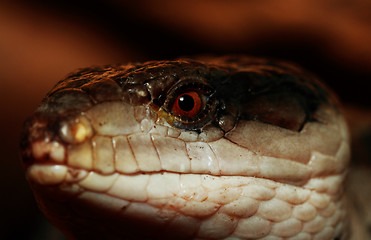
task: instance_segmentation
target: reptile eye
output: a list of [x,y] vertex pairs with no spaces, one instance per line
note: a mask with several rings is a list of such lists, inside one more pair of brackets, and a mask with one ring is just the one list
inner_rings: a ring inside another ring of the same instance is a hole
[[214,96],[215,90],[208,85],[207,85],[205,80],[199,77],[190,77],[181,79],[167,92],[166,99],[162,108],[165,114],[166,115],[162,115],[170,125],[184,129],[193,129],[191,130],[199,129],[214,118],[217,102]]
[[180,116],[191,118],[197,115],[201,109],[202,101],[198,93],[194,91],[190,91],[190,92],[183,93],[179,95],[173,105],[172,110],[173,114]]

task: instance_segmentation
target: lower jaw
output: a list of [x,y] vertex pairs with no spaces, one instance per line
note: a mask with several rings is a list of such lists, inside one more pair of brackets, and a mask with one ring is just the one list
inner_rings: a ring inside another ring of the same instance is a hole
[[[44,185],[31,181],[40,207],[48,218],[68,236],[72,239],[192,239],[223,239],[230,237],[237,239],[262,239],[268,236],[274,236],[278,239],[284,239],[292,237],[298,239],[346,239],[348,225],[344,198],[338,193],[331,195],[268,180],[251,177],[219,177],[197,174],[158,173],[154,178],[187,175],[189,179],[193,176],[201,181],[201,186],[186,189],[182,188],[176,193],[162,192],[162,197],[153,197],[153,193],[145,199],[133,199],[134,194],[125,199],[113,194],[108,189],[97,191],[79,186],[79,181],[65,182],[56,184]],[[159,188],[170,188],[160,184]],[[139,184],[137,191],[141,191]]]

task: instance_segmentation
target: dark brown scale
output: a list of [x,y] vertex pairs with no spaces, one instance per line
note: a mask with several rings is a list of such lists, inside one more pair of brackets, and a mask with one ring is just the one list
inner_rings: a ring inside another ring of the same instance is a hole
[[[321,103],[333,103],[322,84],[317,81],[312,75],[291,64],[256,58],[252,58],[241,56],[227,56],[225,57],[206,57],[195,59],[183,59],[171,61],[155,61],[139,64],[118,65],[88,68],[83,69],[69,75],[58,83],[46,96],[36,112],[35,119],[40,120],[45,119],[45,126],[52,138],[57,137],[58,121],[75,115],[87,110],[96,104],[106,101],[119,100],[127,102],[133,105],[143,105],[152,102],[158,109],[163,108],[171,115],[171,106],[165,105],[175,101],[181,92],[183,83],[189,86],[192,81],[198,82],[194,88],[202,94],[206,94],[205,99],[208,99],[198,115],[189,119],[182,117],[172,123],[176,127],[201,132],[203,127],[210,124],[220,127],[224,132],[229,131],[239,119],[260,121],[299,132],[306,122],[315,120],[312,115]],[[24,132],[22,148],[24,149],[28,142],[43,137],[38,134],[44,131],[26,127]],[[169,92],[175,85],[177,86],[176,94]],[[32,125],[34,120],[30,119],[28,125]]]
[[98,103],[101,102],[108,101],[121,100],[122,96],[122,89],[117,87],[116,83],[110,79],[109,79],[103,78],[105,79],[101,79],[98,81],[93,82],[84,85],[80,88],[84,91],[93,99],[93,101]]

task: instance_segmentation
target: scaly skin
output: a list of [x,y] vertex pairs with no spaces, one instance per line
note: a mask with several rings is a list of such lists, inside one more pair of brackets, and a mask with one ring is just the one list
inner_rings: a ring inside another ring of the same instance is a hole
[[[84,69],[70,75],[59,83],[47,95],[33,116],[26,122],[21,145],[26,173],[41,209],[51,221],[72,239],[306,239],[349,239],[345,197],[343,193],[343,184],[349,160],[349,139],[346,125],[333,95],[310,74],[290,64],[240,56],[228,57],[206,57],[194,60],[186,59]],[[196,90],[202,100],[201,109],[194,117],[179,117],[173,106],[179,94]]]

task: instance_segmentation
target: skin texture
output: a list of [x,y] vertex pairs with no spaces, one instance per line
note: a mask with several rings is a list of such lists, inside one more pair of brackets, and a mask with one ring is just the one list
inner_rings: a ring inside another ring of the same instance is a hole
[[[72,239],[98,238],[123,239],[348,239],[349,235],[343,184],[349,159],[349,139],[346,125],[338,108],[336,98],[314,76],[289,63],[239,56],[207,57],[83,69],[71,74],[56,85],[46,96],[33,116],[26,122],[21,143],[22,155],[27,175],[39,204],[46,216]],[[200,102],[195,112],[178,112],[178,97],[190,93]]]

